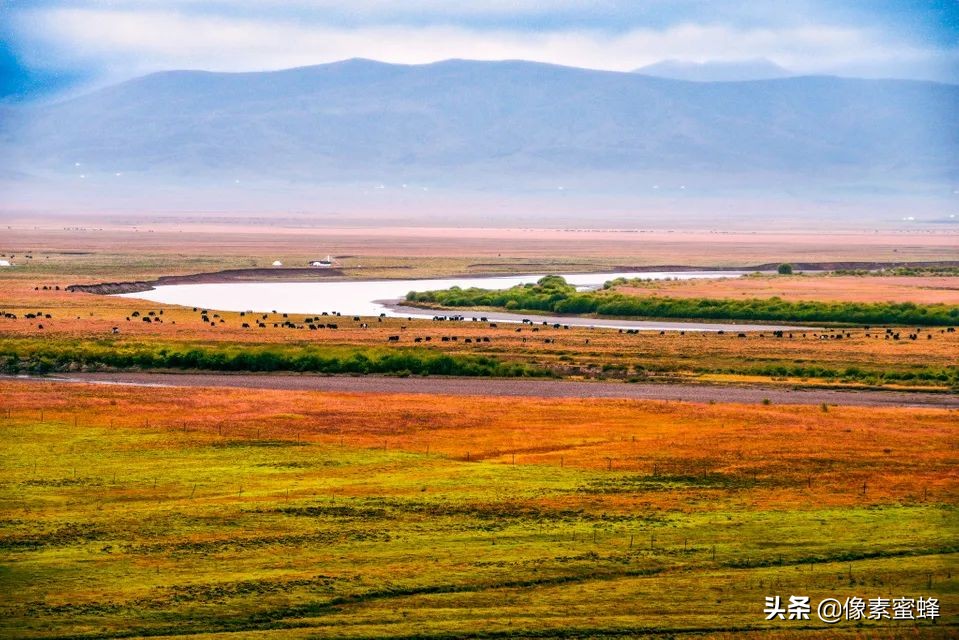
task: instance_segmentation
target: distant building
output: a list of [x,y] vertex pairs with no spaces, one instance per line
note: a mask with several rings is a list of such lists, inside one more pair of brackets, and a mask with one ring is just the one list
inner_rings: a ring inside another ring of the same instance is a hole
[[0,259],[0,267],[11,267],[12,265],[10,261],[5,259]]
[[283,266],[281,261],[277,260],[275,260],[274,262],[273,260],[272,266],[276,267],[280,267]]
[[309,264],[311,267],[322,268],[329,268],[333,267],[334,262],[332,256],[328,255],[325,259],[311,261]]

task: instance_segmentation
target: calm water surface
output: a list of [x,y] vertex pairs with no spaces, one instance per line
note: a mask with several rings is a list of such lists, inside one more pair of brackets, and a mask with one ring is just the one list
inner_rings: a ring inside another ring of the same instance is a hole
[[[506,289],[519,284],[534,283],[545,274],[519,276],[404,280],[337,281],[278,283],[220,283],[171,285],[159,286],[150,291],[118,295],[124,297],[213,310],[319,314],[323,312],[336,312],[351,316],[432,317],[438,312],[402,306],[407,292],[447,289],[454,286],[465,288]],[[505,322],[520,322],[525,316],[539,322],[543,320],[571,325],[623,328],[709,330],[727,330],[767,328],[790,328],[781,326],[648,321],[604,320],[589,318],[528,316],[503,312],[478,312],[456,310],[447,313],[486,317]],[[625,272],[617,273],[563,274],[567,282],[581,289],[595,288],[607,281],[618,277],[656,279],[736,278],[745,272]]]

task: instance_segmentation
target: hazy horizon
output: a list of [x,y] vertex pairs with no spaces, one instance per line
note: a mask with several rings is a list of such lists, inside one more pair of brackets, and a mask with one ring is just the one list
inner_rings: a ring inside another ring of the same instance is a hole
[[959,204],[959,45],[954,38],[959,9],[946,1],[922,5],[895,0],[870,6],[809,0],[787,10],[774,6],[746,10],[735,2],[607,3],[601,7],[574,0],[547,9],[536,3],[445,3],[423,0],[401,7],[378,0],[364,0],[346,9],[334,3],[175,3],[48,0],[0,7],[0,189],[3,211],[37,215],[118,213],[313,217],[317,224],[447,224],[451,221],[498,224],[519,218],[537,226],[697,227],[907,227],[952,224]]

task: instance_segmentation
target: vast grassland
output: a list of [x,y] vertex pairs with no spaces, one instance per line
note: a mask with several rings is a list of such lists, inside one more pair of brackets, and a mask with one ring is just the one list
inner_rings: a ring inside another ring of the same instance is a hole
[[116,637],[134,635],[214,635],[258,630],[266,637],[457,637],[465,635],[582,637],[690,634],[729,638],[751,629],[750,637],[821,637],[819,622],[763,622],[764,596],[939,596],[944,613],[938,623],[896,621],[841,623],[829,631],[831,637],[948,637],[956,631],[957,582],[956,451],[959,414],[948,411],[646,402],[341,395],[269,391],[145,389],[0,381],[0,428],[5,445],[0,452],[2,634],[8,637]]
[[[268,314],[268,319],[210,311],[211,326],[197,310],[93,294],[64,291],[67,284],[129,278],[121,255],[97,258],[109,262],[98,276],[75,274],[80,267],[60,265],[48,275],[32,267],[0,273],[0,310],[18,316],[14,319],[0,316],[0,349],[5,354],[4,369],[19,372],[105,367],[117,359],[87,357],[105,350],[174,354],[194,350],[253,355],[267,351],[295,359],[310,352],[334,353],[348,359],[351,355],[415,350],[418,354],[448,355],[464,359],[489,358],[501,372],[547,372],[560,377],[616,380],[679,381],[757,381],[779,384],[827,384],[954,388],[959,374],[955,353],[959,352],[959,333],[948,333],[942,328],[893,327],[902,339],[894,340],[883,331],[858,328],[790,332],[781,338],[762,332],[749,332],[745,339],[735,334],[679,332],[627,334],[583,328],[521,327],[475,322],[455,323],[400,319],[321,318],[324,323],[334,321],[339,328],[308,331],[305,315]],[[279,370],[335,371],[329,367],[300,367],[284,364]],[[382,371],[398,373],[424,371],[399,365]],[[151,358],[144,362],[151,367],[164,364]],[[857,278],[873,283],[884,278]],[[390,335],[400,338],[396,343],[387,342]]]
[[[957,411],[939,409],[464,396],[356,394],[216,388],[128,387],[3,379],[0,390],[0,636],[15,638],[138,637],[485,637],[944,638],[958,635]],[[345,278],[610,270],[637,265],[735,266],[785,261],[956,260],[955,234],[862,234],[848,237],[513,230],[343,230],[155,225],[131,219],[111,227],[7,228],[0,254],[17,254],[16,267],[0,272],[0,310],[17,317],[0,317],[0,365],[7,374],[122,369],[409,374],[428,391],[437,374],[554,377],[617,384],[649,382],[878,387],[953,393],[959,381],[959,335],[941,328],[893,327],[902,339],[862,326],[774,334],[628,333],[587,328],[342,317],[322,319],[338,327],[309,330],[306,316],[256,316],[196,310],[65,290],[66,286],[268,265],[277,257],[292,267],[328,253],[337,254]],[[940,620],[843,622],[827,629],[816,620],[764,622],[764,598],[771,595],[825,597],[939,597],[943,606]],[[867,278],[853,301],[927,303],[929,275],[882,298],[869,298],[868,287],[891,287],[897,277]],[[721,284],[749,297],[764,279],[747,278]],[[681,284],[664,283],[649,291],[681,298]]]
[[[314,331],[284,328],[243,329],[239,314],[220,314],[225,323],[212,328],[189,311],[166,311],[164,324],[120,321],[121,335],[111,334],[111,321],[79,319],[55,320],[36,320],[0,321],[9,331],[0,337],[0,372],[15,373],[124,369],[196,369],[218,371],[284,371],[326,373],[450,374],[459,375],[540,376],[634,382],[758,381],[773,384],[806,385],[887,386],[944,389],[957,387],[959,334],[936,330],[919,330],[916,340],[891,340],[884,331],[846,330],[795,332],[778,337],[760,331],[741,336],[677,332],[629,334],[610,331],[540,327],[522,329],[469,322],[461,323],[391,320],[364,329],[361,321],[340,320],[338,330]],[[901,329],[903,337],[917,329]]]

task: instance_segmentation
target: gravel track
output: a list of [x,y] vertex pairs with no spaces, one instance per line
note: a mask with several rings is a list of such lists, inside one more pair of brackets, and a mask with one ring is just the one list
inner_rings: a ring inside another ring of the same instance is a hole
[[679,400],[693,402],[726,402],[752,404],[768,399],[773,404],[817,405],[823,403],[839,405],[946,408],[959,409],[959,393],[810,389],[797,390],[785,387],[691,384],[616,383],[551,380],[422,377],[344,376],[329,376],[285,374],[121,373],[80,373],[41,377],[19,377],[15,379],[42,381],[60,381],[143,386],[214,387],[386,394],[424,394],[466,396],[540,397],[545,398],[610,398],[652,400]]

